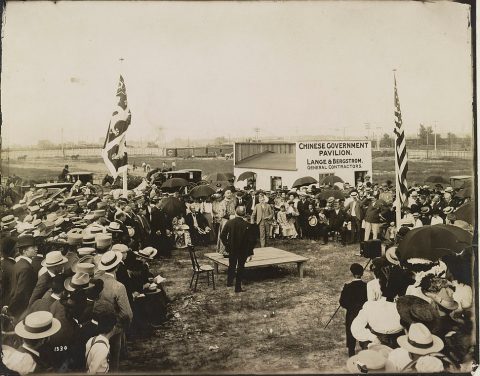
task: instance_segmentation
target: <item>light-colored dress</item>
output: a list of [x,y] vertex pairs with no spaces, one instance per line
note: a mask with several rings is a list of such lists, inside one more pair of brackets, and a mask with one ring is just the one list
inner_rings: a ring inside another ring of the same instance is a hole
[[176,248],[180,249],[185,248],[189,245],[191,245],[191,239],[189,231],[189,226],[185,224],[185,221],[183,217],[179,218],[175,217],[172,221],[172,225],[174,232],[175,242]]
[[279,224],[281,228],[282,234],[282,236],[287,237],[295,237],[298,235],[296,230],[294,224],[287,219],[287,212],[285,211],[279,211],[277,214],[277,221]]

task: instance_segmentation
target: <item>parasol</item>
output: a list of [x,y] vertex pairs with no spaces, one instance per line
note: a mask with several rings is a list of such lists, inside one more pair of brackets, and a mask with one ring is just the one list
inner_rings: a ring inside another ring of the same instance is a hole
[[317,180],[312,177],[308,176],[304,176],[306,177],[299,178],[292,184],[292,188],[297,188],[299,187],[317,183]]
[[216,192],[216,190],[209,185],[200,185],[193,188],[190,193],[190,196],[194,198],[206,197],[210,196]]
[[237,182],[245,180],[252,178],[255,178],[255,173],[251,171],[247,171],[242,173],[241,173],[237,179]]
[[411,258],[421,258],[435,261],[444,256],[450,254],[460,253],[464,249],[472,246],[473,237],[469,232],[453,225],[447,225],[439,224],[434,226],[429,225],[414,229],[408,232],[405,237],[400,243],[398,247],[399,260],[404,261]]

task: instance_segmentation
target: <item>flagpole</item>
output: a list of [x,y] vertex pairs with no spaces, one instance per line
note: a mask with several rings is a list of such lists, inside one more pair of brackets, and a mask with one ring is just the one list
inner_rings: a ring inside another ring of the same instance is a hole
[[[126,198],[128,197],[128,185],[127,187],[128,179],[128,161],[126,167],[122,173],[122,180],[123,186],[122,184],[123,197]],[[124,58],[121,57],[119,60],[120,62],[120,69],[121,75],[123,72],[123,64]]]
[[[396,193],[396,199],[395,197],[396,203],[395,207],[396,209],[396,223],[397,231],[401,226],[401,210],[400,187],[399,176],[398,155],[397,144],[398,136],[396,132],[394,132],[395,136],[394,152],[395,166],[395,171]],[[394,74],[394,90],[396,90],[396,84],[395,75],[396,69],[393,70]],[[395,106],[395,93],[394,95],[394,108]]]

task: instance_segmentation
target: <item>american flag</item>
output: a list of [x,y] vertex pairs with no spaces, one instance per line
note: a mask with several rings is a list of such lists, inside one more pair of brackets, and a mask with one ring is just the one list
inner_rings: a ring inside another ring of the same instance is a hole
[[408,159],[406,147],[406,141],[404,131],[402,124],[402,118],[398,93],[396,81],[396,77],[394,75],[394,84],[395,126],[394,132],[396,136],[395,145],[395,158],[397,179],[399,191],[400,205],[407,201],[408,190],[406,177],[408,170]]
[[117,91],[116,93],[117,103],[112,115],[108,128],[107,133],[102,151],[102,156],[107,167],[111,175],[116,178],[120,172],[126,171],[128,167],[128,162],[126,146],[126,132],[131,122],[131,113],[128,106],[125,83],[123,77],[120,75]]

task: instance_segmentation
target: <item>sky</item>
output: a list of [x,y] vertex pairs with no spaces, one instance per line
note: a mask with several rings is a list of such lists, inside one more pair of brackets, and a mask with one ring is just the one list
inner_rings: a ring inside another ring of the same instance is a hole
[[46,2],[31,2],[7,2],[4,20],[1,89],[4,144],[34,144],[43,139],[60,142],[62,131],[66,141],[97,141],[105,135],[113,108],[119,73],[124,75],[132,118],[127,140],[171,140],[175,138],[255,137],[255,128],[259,128],[259,137],[287,136],[293,139],[300,134],[366,136],[365,124],[370,124],[370,132],[393,133],[393,68],[396,72],[404,125],[407,134],[416,134],[420,123],[437,127],[438,133],[472,133],[472,101],[471,34],[468,5],[443,2],[369,2],[365,1],[213,2]]

